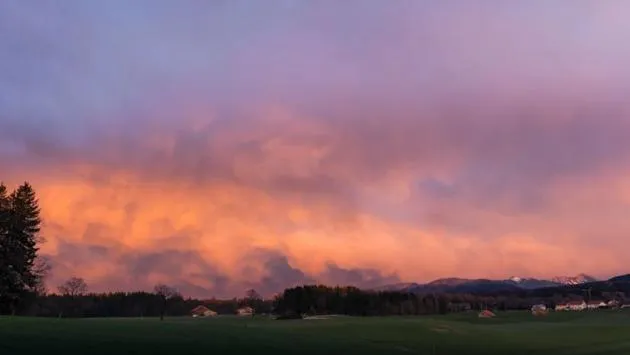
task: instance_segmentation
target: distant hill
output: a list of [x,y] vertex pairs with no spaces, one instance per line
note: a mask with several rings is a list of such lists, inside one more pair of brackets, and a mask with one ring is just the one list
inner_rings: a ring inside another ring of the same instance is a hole
[[536,289],[541,288],[558,286],[559,284],[556,282],[548,280],[544,280],[531,278],[523,278],[513,277],[505,281],[507,283],[511,283],[520,288],[525,289]]
[[480,293],[509,292],[522,290],[524,288],[510,281],[500,280],[478,279],[446,278],[433,281],[426,284],[410,283],[404,283],[388,285],[374,289],[374,291],[398,291],[416,293]]
[[626,275],[622,275],[614,277],[610,279],[609,280],[609,281],[614,282],[630,282],[630,274],[624,274]]
[[[438,279],[425,284],[413,283],[402,283],[387,285],[374,289],[376,291],[398,291],[416,293],[429,293],[434,292],[457,293],[483,293],[487,294],[492,293],[516,292],[526,290],[533,290],[545,288],[552,288],[564,286],[579,285],[596,282],[598,281],[594,278],[585,274],[579,274],[576,276],[565,276],[555,277],[550,280],[516,277],[512,277],[506,280],[474,279],[458,278],[454,277]],[[621,276],[630,278],[630,275]]]
[[422,285],[415,283],[398,283],[394,284],[385,285],[371,289],[374,291],[384,292],[389,291],[408,291],[415,288],[419,287]]
[[467,279],[461,278],[441,278],[443,279],[438,279],[430,282],[425,285],[430,286],[447,286],[445,287],[457,286],[469,283],[476,281],[476,280]]
[[453,287],[449,290],[445,290],[446,292],[453,293],[464,293],[485,294],[501,292],[516,292],[522,289],[518,286],[513,284],[502,280],[495,280],[480,279],[476,280],[473,280],[469,282],[460,284]]

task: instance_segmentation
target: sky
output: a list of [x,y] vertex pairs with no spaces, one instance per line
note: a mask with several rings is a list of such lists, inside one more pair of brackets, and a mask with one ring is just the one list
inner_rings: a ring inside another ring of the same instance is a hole
[[630,57],[630,3],[623,0],[562,1],[402,0],[149,1],[5,0],[0,2],[0,179],[13,188],[27,179],[39,194],[43,220],[41,253],[54,267],[47,283],[52,291],[69,276],[83,277],[93,291],[150,289],[158,282],[176,286],[185,295],[200,297],[238,297],[251,287],[268,296],[293,285],[316,282],[371,287],[397,282],[423,282],[442,277],[505,278],[515,275],[543,278],[584,272],[602,278],[628,272],[627,250],[630,245]]

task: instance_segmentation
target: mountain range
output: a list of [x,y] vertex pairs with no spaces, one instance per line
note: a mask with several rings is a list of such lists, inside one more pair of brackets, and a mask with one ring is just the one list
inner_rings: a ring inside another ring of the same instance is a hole
[[[528,290],[568,285],[577,285],[589,283],[598,281],[594,277],[584,274],[579,274],[575,276],[567,276],[555,277],[549,280],[532,278],[514,277],[503,280],[477,279],[453,278],[444,278],[435,280],[425,284],[415,283],[400,283],[387,285],[373,289],[377,291],[402,291],[416,293],[438,292],[461,293],[498,292]],[[630,278],[630,275],[616,277],[619,278]]]

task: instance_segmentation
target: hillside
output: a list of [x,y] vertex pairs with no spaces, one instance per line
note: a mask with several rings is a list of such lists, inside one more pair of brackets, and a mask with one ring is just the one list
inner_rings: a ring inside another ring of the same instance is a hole
[[626,275],[622,275],[614,277],[610,279],[609,280],[609,281],[614,282],[630,282],[630,274],[624,274]]
[[[476,279],[470,279],[453,277],[437,279],[426,284],[414,283],[402,283],[387,285],[374,289],[374,291],[395,291],[417,293],[472,293],[481,294],[504,293],[513,293],[521,291],[529,291],[547,288],[558,288],[585,285],[598,282],[596,279],[588,275],[582,273],[575,276],[563,276],[555,277],[550,280],[532,278],[512,277],[506,280]],[[630,281],[630,274],[611,279],[611,281],[621,281],[625,280]]]

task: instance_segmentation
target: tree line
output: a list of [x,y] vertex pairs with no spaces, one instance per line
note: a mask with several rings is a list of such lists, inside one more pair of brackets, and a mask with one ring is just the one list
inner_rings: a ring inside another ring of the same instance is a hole
[[[309,315],[324,314],[339,314],[355,316],[421,315],[442,314],[464,311],[485,309],[498,306],[497,300],[490,296],[466,295],[452,295],[441,293],[419,294],[400,291],[383,291],[379,292],[363,290],[355,287],[332,287],[321,285],[307,285],[286,289],[275,301],[275,311],[282,314],[305,314]],[[512,300],[509,305],[510,309],[524,309],[529,307],[529,301]],[[507,309],[508,305],[506,302],[503,307]]]
[[[38,296],[21,309],[19,314],[33,316],[74,318],[79,317],[147,317],[190,316],[191,310],[198,306],[203,305],[222,315],[236,314],[238,309],[245,306],[251,307],[255,314],[275,314],[290,319],[308,315],[340,314],[354,316],[401,316],[442,314],[490,309],[495,311],[518,310],[529,310],[533,304],[543,304],[553,308],[556,304],[570,300],[586,299],[585,289],[575,286],[530,290],[520,292],[452,294],[446,293],[428,293],[422,294],[399,291],[384,291],[378,292],[359,289],[355,287],[332,287],[321,285],[308,285],[290,288],[271,299],[264,299],[254,290],[247,291],[244,297],[225,300],[186,298],[167,285],[157,285],[152,292],[131,292],[89,293],[87,284],[82,279],[72,278],[58,287],[58,293]],[[623,302],[630,293],[630,282],[593,284],[588,287],[588,297],[599,300],[619,300]]]
[[489,309],[498,311],[515,310],[528,310],[535,304],[544,304],[552,308],[557,304],[572,300],[597,300],[626,302],[630,301],[630,282],[598,282],[585,285],[544,288],[532,290],[467,293],[413,293],[401,291],[384,291],[378,292],[349,287],[332,287],[320,285],[303,286],[286,289],[274,302],[275,313],[296,315],[309,314],[339,314],[357,316],[414,315],[441,314]]
[[202,300],[184,297],[176,292],[172,294],[160,294],[158,290],[151,292],[140,291],[134,292],[88,293],[75,295],[63,294],[49,294],[38,297],[21,310],[20,315],[46,317],[79,318],[102,317],[153,317],[157,318],[191,316],[191,310],[198,306],[203,305],[216,312],[225,315],[236,314],[238,309],[245,306],[253,305],[258,313],[270,313],[272,309],[271,301],[257,301],[253,303],[245,297],[225,300],[213,299]]

